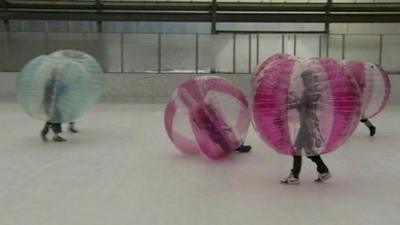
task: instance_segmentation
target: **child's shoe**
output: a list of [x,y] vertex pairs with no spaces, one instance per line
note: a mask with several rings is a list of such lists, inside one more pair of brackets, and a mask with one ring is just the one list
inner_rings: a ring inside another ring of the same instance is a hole
[[370,137],[374,136],[376,132],[376,127],[375,126],[371,126],[370,128],[369,126],[370,133]]
[[319,174],[317,179],[313,181],[320,183],[325,181],[331,178],[333,176],[328,172],[326,173]]
[[57,135],[58,136],[54,136],[53,139],[54,142],[64,142],[67,140],[63,138],[62,137]]
[[72,133],[79,133],[78,129],[77,131],[74,125],[74,123],[70,123],[69,127],[69,131]]
[[281,184],[290,185],[296,185],[300,183],[300,179],[297,177],[296,177],[292,174],[291,173],[288,177],[283,180],[280,181]]
[[252,147],[249,145],[242,145],[235,150],[235,151],[239,153],[246,153],[250,152]]

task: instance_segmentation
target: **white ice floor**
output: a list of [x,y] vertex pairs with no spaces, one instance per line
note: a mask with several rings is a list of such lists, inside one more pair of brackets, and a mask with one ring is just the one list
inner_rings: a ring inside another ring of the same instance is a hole
[[390,106],[373,121],[378,127],[377,137],[369,138],[366,129],[360,126],[354,135],[340,151],[324,156],[334,176],[328,183],[316,184],[311,181],[317,176],[314,167],[308,160],[304,161],[301,186],[282,186],[278,181],[288,174],[292,159],[272,152],[251,130],[247,140],[253,147],[253,152],[249,154],[235,155],[223,161],[213,161],[200,157],[186,157],[181,155],[169,141],[164,131],[162,105],[138,104],[101,104],[96,106],[79,121],[78,126],[83,133],[76,135],[65,133],[66,143],[42,143],[38,135],[43,124],[26,116],[16,104],[0,103],[0,225],[194,225],[314,225],[400,225],[400,106]]

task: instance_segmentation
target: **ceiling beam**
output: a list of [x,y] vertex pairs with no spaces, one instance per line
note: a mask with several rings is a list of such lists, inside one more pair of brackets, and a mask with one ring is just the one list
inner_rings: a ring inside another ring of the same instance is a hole
[[[6,11],[0,11],[0,19],[15,20],[80,20],[113,21],[171,21],[194,22],[211,22],[211,16],[209,12],[188,13],[184,12],[120,12],[116,13],[104,12],[52,12],[30,11],[22,11],[8,10]],[[216,12],[216,21],[221,22],[281,22],[304,23],[400,23],[400,14],[347,14],[303,13],[226,13]]]
[[[13,9],[44,9],[55,10],[60,9],[69,10],[96,10],[100,4],[102,10],[108,11],[117,10],[148,10],[152,11],[163,10],[170,10],[177,11],[184,10],[188,11],[193,10],[199,11],[204,10],[208,10],[211,6],[213,2],[110,2],[97,0],[92,2],[88,1],[55,1],[14,1],[8,3],[8,8]],[[216,3],[217,11],[267,11],[271,12],[275,11],[312,12],[321,12],[326,10],[326,3]],[[333,12],[400,12],[400,3],[332,3],[329,9]]]

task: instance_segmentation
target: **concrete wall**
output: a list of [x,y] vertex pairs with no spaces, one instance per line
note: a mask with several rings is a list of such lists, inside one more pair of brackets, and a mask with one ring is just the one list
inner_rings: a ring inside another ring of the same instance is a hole
[[[107,74],[107,90],[104,99],[106,101],[124,101],[147,102],[164,102],[168,99],[179,84],[188,79],[195,77],[195,74],[123,74],[114,73],[110,74]],[[16,83],[16,73],[0,73],[0,100],[5,101],[15,101]],[[248,95],[250,94],[249,74],[227,74],[222,76],[230,80]],[[392,75],[390,76],[392,83],[392,92],[391,103],[398,104],[400,103],[400,75]]]

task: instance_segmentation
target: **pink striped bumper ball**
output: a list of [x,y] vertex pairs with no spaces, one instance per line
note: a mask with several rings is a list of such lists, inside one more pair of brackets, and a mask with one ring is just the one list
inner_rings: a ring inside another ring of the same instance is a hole
[[184,153],[193,154],[197,154],[202,153],[208,157],[214,159],[219,159],[228,155],[242,144],[247,133],[249,126],[251,116],[247,100],[243,93],[229,81],[225,79],[213,76],[202,76],[187,81],[180,85],[175,91],[170,101],[166,107],[164,117],[165,127],[169,137],[178,149]]
[[387,103],[390,96],[391,88],[391,84],[388,75],[380,66],[370,63],[363,62],[359,61],[342,61],[346,72],[352,75],[355,79],[359,87],[361,93],[362,103],[362,119],[368,119],[373,117],[383,110]]
[[289,155],[301,155],[303,150],[307,156],[323,154],[336,150],[340,146],[348,139],[355,129],[359,121],[361,112],[361,101],[357,85],[350,75],[345,74],[340,64],[332,59],[313,59],[305,61],[292,57],[277,60],[273,65],[258,72],[259,81],[253,92],[253,123],[258,134],[264,141],[279,153]]

